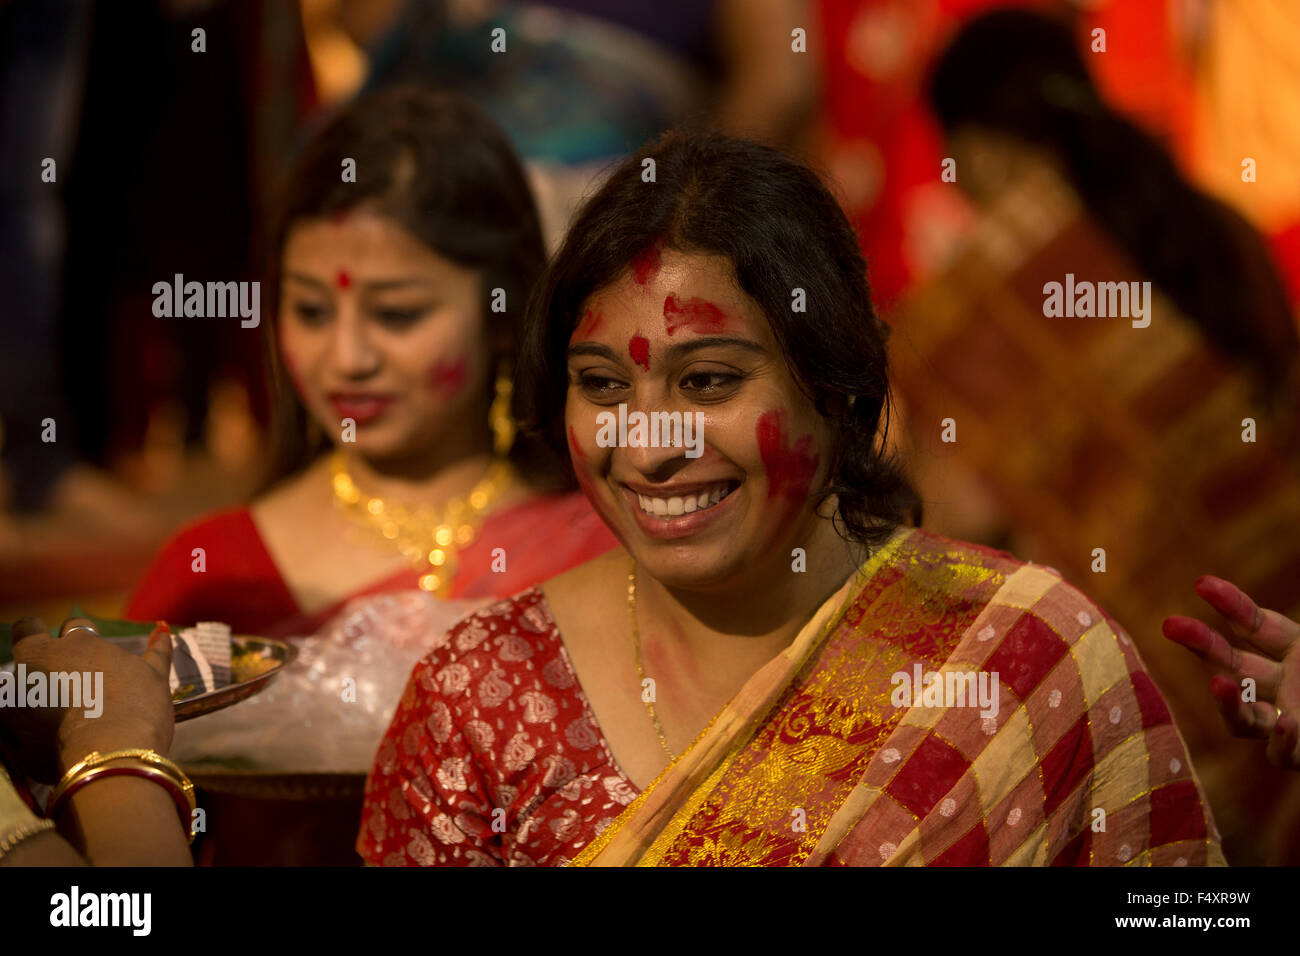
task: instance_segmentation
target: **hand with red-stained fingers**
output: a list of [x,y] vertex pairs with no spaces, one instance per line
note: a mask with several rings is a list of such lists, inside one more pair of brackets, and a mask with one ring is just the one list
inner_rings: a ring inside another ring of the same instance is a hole
[[15,759],[29,776],[47,783],[57,781],[67,768],[93,750],[140,748],[165,753],[172,741],[174,718],[168,681],[173,644],[164,629],[157,630],[144,654],[137,656],[100,637],[88,619],[65,620],[58,638],[51,637],[38,619],[26,618],[15,623],[11,632],[15,668],[22,664],[29,681],[34,673],[45,673],[47,686],[54,686],[48,675],[78,673],[90,677],[96,700],[82,699],[82,706],[57,706],[58,702],[47,699],[44,706],[0,708],[0,727],[9,759]]
[[[1216,675],[1209,685],[1228,728],[1235,736],[1267,739],[1267,760],[1283,769],[1300,771],[1300,624],[1275,611],[1259,608],[1249,596],[1227,580],[1207,575],[1196,580],[1195,589],[1199,596],[1228,620],[1227,637],[1199,620],[1178,616],[1166,618],[1162,627],[1165,637],[1187,648],[1211,665],[1230,671],[1233,676]],[[1255,700],[1243,700],[1244,680],[1254,680]]]

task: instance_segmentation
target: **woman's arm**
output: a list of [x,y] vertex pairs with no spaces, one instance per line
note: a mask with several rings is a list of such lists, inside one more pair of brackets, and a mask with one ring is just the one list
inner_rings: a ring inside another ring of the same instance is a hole
[[[18,748],[17,760],[35,778],[52,784],[90,753],[137,749],[164,754],[172,741],[173,717],[168,683],[172,646],[162,631],[139,658],[98,637],[87,620],[65,621],[60,639],[52,639],[38,620],[26,619],[13,625],[14,660],[28,672],[87,674],[100,690],[93,708],[50,706],[14,709],[3,715],[5,732]],[[53,816],[69,846],[59,847],[48,833],[30,836],[5,857],[8,862],[72,862],[65,851],[75,848],[93,865],[184,865],[192,862],[188,849],[188,822],[182,820],[169,789],[148,779],[116,776],[88,781],[53,811]]]

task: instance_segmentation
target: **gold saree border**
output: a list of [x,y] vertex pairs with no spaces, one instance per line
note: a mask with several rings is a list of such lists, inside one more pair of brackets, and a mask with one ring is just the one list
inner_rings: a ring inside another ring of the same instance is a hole
[[[619,865],[653,866],[711,792],[780,700],[784,692],[835,630],[862,589],[897,552],[917,529],[900,525],[882,546],[870,556],[816,612],[791,644],[756,673],[714,717],[687,749],[680,754],[632,801],[616,819],[569,862],[568,866]],[[682,802],[645,850],[627,849],[623,860],[601,863],[596,861],[617,835],[635,822],[652,795],[671,778],[692,774],[691,761],[706,749],[700,747],[713,733],[721,718],[732,710],[736,700],[743,699],[767,669],[783,657],[787,658],[785,670],[770,692],[740,720],[712,770],[699,773],[704,779]],[[633,862],[630,855],[640,851],[640,857]]]

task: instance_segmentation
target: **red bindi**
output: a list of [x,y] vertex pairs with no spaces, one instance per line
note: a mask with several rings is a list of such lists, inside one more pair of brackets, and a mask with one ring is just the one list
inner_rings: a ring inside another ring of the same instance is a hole
[[756,427],[756,435],[762,460],[767,471],[769,480],[769,499],[781,493],[792,499],[801,500],[807,497],[820,460],[819,456],[812,451],[813,435],[802,436],[791,448],[786,430],[785,410],[775,409],[764,413],[759,417]]
[[452,361],[439,361],[431,368],[428,379],[429,384],[434,392],[447,396],[455,395],[467,382],[467,360],[463,357]]
[[661,267],[661,259],[659,250],[657,246],[651,245],[636,256],[633,260],[632,265],[634,281],[639,285],[645,285],[652,281],[658,273]]
[[339,270],[336,276],[336,284],[338,288],[345,289],[350,287],[352,281],[348,272],[344,270]]
[[629,341],[629,353],[634,362],[646,371],[650,371],[650,356],[649,343],[647,339],[640,335],[636,335]]
[[666,331],[670,336],[680,328],[685,327],[698,334],[725,332],[727,316],[721,309],[709,301],[698,298],[680,300],[674,295],[670,294],[664,301],[664,312]]

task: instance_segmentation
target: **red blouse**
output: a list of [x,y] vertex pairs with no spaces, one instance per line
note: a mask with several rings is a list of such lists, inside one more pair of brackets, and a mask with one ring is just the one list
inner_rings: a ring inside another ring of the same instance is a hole
[[[406,569],[391,577],[358,588],[329,607],[308,614],[299,607],[261,537],[247,507],[218,512],[181,530],[163,547],[123,611],[128,620],[164,620],[183,627],[205,619],[229,623],[235,633],[280,636],[311,634],[356,596],[416,588],[421,571]],[[557,496],[539,496],[489,515],[474,542],[459,553],[460,564],[447,598],[499,597],[517,592],[606,552],[617,542],[580,492]],[[493,572],[493,551],[504,548],[505,571]]]
[[617,765],[584,695],[541,591],[533,588],[463,618],[414,670],[369,776],[356,849],[371,864],[458,866],[493,865],[562,866],[616,818],[640,792]]

